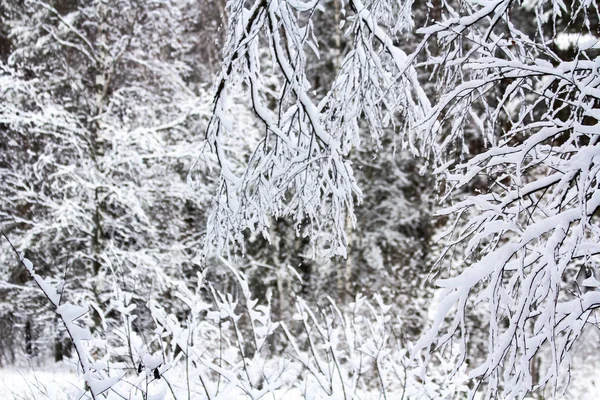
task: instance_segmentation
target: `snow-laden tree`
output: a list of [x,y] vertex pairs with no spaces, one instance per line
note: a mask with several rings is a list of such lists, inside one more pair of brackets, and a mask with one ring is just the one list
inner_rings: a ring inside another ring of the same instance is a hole
[[[597,209],[600,204],[598,153],[598,51],[594,49],[598,42],[598,8],[590,2],[574,2],[568,6],[559,2],[516,3],[509,1],[496,1],[483,5],[472,5],[461,13],[447,7],[444,21],[421,30],[426,41],[435,38],[444,56],[429,61],[439,74],[439,89],[442,94],[434,105],[427,121],[420,129],[423,146],[434,150],[434,158],[447,183],[446,191],[451,194],[475,180],[481,194],[467,196],[439,213],[467,219],[449,237],[448,252],[460,246],[459,259],[466,268],[462,274],[437,281],[444,293],[431,331],[416,348],[444,347],[450,338],[459,337],[466,344],[469,334],[463,326],[468,311],[477,306],[489,309],[487,360],[471,370],[470,377],[487,386],[488,394],[506,397],[522,397],[532,390],[548,385],[555,388],[567,379],[571,348],[585,327],[592,325],[598,302],[597,285],[594,277],[598,261]],[[477,154],[453,157],[449,148],[454,143],[461,143],[471,135],[477,135],[488,143],[486,150]],[[573,54],[563,58],[553,50],[563,34],[575,39]],[[536,356],[547,357],[540,370],[532,361]],[[447,316],[451,319],[448,330],[440,325]],[[576,32],[566,27],[576,23]],[[438,141],[428,145],[428,138]]]
[[[347,238],[345,218],[354,218],[354,199],[362,197],[349,157],[353,147],[360,145],[360,130],[365,127],[377,141],[391,122],[405,139],[404,147],[428,159],[439,180],[441,198],[453,203],[438,213],[456,219],[450,226],[446,250],[439,261],[449,261],[450,269],[441,269],[439,306],[431,328],[414,346],[413,356],[428,359],[431,351],[460,353],[457,368],[470,357],[467,319],[474,309],[487,310],[482,327],[489,339],[483,363],[469,363],[469,379],[473,379],[472,391],[484,390],[488,396],[518,397],[547,386],[557,389],[568,373],[570,350],[584,328],[592,323],[600,300],[595,272],[599,248],[597,215],[600,202],[598,152],[599,112],[598,6],[595,2],[576,0],[571,2],[498,0],[431,3],[426,26],[414,27],[410,2],[349,0],[343,7],[344,34],[350,46],[324,96],[313,94],[307,72],[309,53],[319,54],[315,14],[326,12],[318,2],[264,1],[249,2],[232,0],[228,4],[230,19],[220,78],[216,81],[214,105],[207,137],[221,165],[221,183],[208,241],[219,248],[242,241],[245,229],[269,234],[269,216],[292,218],[300,234],[315,238],[328,230],[332,253],[346,255]],[[263,121],[264,135],[242,174],[231,172],[231,156],[222,150],[230,134],[229,117],[222,107],[232,83],[242,81],[255,115]],[[421,37],[419,46],[404,42],[405,34],[412,29]],[[561,42],[571,49],[567,53],[556,50]],[[546,359],[539,367],[533,357]]]
[[[221,71],[215,85],[215,94],[212,116],[207,132],[207,139],[220,161],[221,179],[216,211],[212,215],[207,243],[219,249],[232,244],[243,244],[241,232],[247,229],[268,235],[270,216],[291,218],[296,223],[299,234],[314,238],[327,231],[331,254],[345,254],[347,239],[345,219],[348,214],[352,221],[355,198],[361,196],[348,156],[351,150],[360,140],[361,125],[368,125],[373,138],[377,139],[388,124],[397,122],[394,112],[418,105],[415,109],[428,108],[428,99],[417,83],[415,70],[410,66],[407,73],[398,74],[393,69],[406,62],[406,54],[393,45],[391,35],[372,24],[378,16],[394,16],[393,33],[401,33],[409,26],[410,8],[393,6],[368,10],[355,1],[351,7],[361,10],[344,29],[353,36],[354,48],[343,57],[338,74],[325,95],[318,99],[313,95],[307,73],[308,52],[319,53],[312,17],[321,11],[320,2],[306,3],[271,1],[258,1],[250,5],[243,1],[230,1],[228,5],[229,27]],[[247,162],[247,169],[241,174],[234,173],[229,165],[231,158],[222,148],[233,131],[228,125],[231,118],[222,107],[235,82],[242,82],[247,88],[247,97],[255,114],[263,123],[264,135]],[[414,113],[406,113],[402,123],[415,122]],[[398,79],[407,81],[408,87],[391,83]]]
[[[209,203],[210,176],[192,190],[186,183],[189,169],[202,149],[202,135],[210,108],[200,80],[195,79],[193,50],[201,36],[195,35],[197,10],[185,1],[144,2],[122,1],[111,5],[92,1],[69,1],[53,2],[27,1],[4,5],[3,30],[10,41],[10,54],[0,68],[0,227],[13,237],[19,248],[30,252],[39,267],[48,266],[47,276],[65,279],[69,296],[91,305],[94,329],[110,323],[113,313],[110,301],[115,288],[130,292],[141,305],[154,295],[168,298],[172,281],[195,276],[193,259],[201,244],[203,214]],[[3,280],[18,285],[25,283],[22,270],[3,262]],[[13,306],[20,307],[38,300],[8,285],[1,288],[20,298],[12,301]],[[28,312],[37,312],[38,306],[27,306],[27,314],[13,310],[13,323],[24,323]],[[36,314],[31,318],[37,331],[50,327]]]
[[[344,37],[346,8],[342,2],[329,1],[321,3],[326,11],[315,9],[307,26],[314,31],[304,39],[312,42],[305,53],[302,45],[303,78],[307,86],[306,105],[294,104],[296,95],[291,92],[276,58],[266,45],[274,35],[258,32],[247,56],[232,55],[232,63],[241,69],[240,73],[223,69],[215,84],[214,114],[207,137],[224,168],[215,211],[209,222],[208,247],[224,248],[228,244],[244,245],[240,266],[246,273],[253,289],[262,292],[274,290],[274,305],[283,313],[290,312],[295,293],[318,299],[330,295],[339,301],[350,300],[357,293],[371,294],[380,292],[387,301],[393,299],[414,311],[413,303],[421,301],[414,296],[427,272],[426,249],[428,245],[428,202],[425,198],[427,179],[418,176],[419,165],[390,143],[399,142],[393,135],[396,122],[390,117],[383,121],[373,118],[381,131],[375,135],[359,119],[361,103],[342,111],[352,117],[336,116],[337,120],[347,119],[353,131],[343,134],[345,143],[342,157],[345,170],[352,171],[352,180],[363,190],[362,203],[353,215],[337,199],[321,208],[321,200],[331,198],[326,185],[334,184],[330,177],[323,175],[322,163],[332,164],[332,174],[340,167],[330,163],[328,147],[323,145],[306,122],[305,107],[310,107],[308,101],[326,102],[338,71],[352,47],[351,37]],[[252,144],[254,152],[246,160],[232,149],[238,132],[227,125],[236,118],[221,109],[232,94],[237,97],[241,90],[257,118],[259,134],[268,133]],[[339,246],[341,238],[351,245],[346,259],[322,257],[343,248]],[[332,230],[318,224],[329,221],[323,215],[338,213],[336,228]],[[371,84],[356,77],[357,82],[337,83],[350,92],[360,83],[365,89]],[[244,74],[250,70],[250,61],[260,75],[255,83]],[[280,201],[281,211],[268,210],[271,199]],[[277,189],[293,174],[295,184]],[[237,202],[246,202],[251,208],[240,206],[241,215],[235,212]],[[239,167],[240,160],[251,165],[252,172]],[[353,231],[354,217],[359,220],[362,229]],[[240,23],[236,13],[229,12],[230,21]],[[334,127],[336,122],[327,117],[322,123]],[[264,156],[265,163],[260,166],[251,163]],[[357,96],[348,93],[350,107]],[[312,146],[314,156],[308,156],[306,146]],[[384,150],[378,154],[376,150],[385,140]],[[406,276],[401,283],[398,278],[399,270]],[[350,62],[360,63],[356,53]],[[406,312],[417,320],[419,313]],[[289,154],[296,154],[294,160],[286,160]],[[297,150],[285,149],[292,143]],[[237,184],[235,176],[244,177]],[[259,238],[266,235],[267,244]],[[361,147],[351,146],[352,140]],[[287,208],[286,199],[292,201]],[[294,214],[293,218],[282,218]]]

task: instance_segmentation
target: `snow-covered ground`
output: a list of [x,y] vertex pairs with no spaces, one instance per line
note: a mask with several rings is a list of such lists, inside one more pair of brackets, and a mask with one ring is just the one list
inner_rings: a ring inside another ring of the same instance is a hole
[[[13,367],[0,369],[0,400],[73,400],[88,399],[83,393],[83,382],[74,369],[70,369],[67,365],[60,364],[55,367],[49,366],[35,370],[27,367],[19,368]],[[266,395],[263,400],[283,399],[288,400],[300,400],[304,398],[298,389],[293,388],[289,390],[280,390],[274,395]],[[174,400],[173,395],[163,387],[166,385],[157,385],[149,388],[150,395],[147,399],[156,400]],[[108,399],[120,399],[114,392],[109,394]],[[182,398],[188,399],[187,393],[180,393]],[[192,393],[192,399],[199,398]]]
[[[88,398],[82,395],[83,384],[76,371],[63,364],[55,366],[48,366],[34,370],[26,367],[19,368],[13,367],[0,369],[0,400],[75,400]],[[555,399],[576,400],[586,397],[595,399],[600,393],[600,364],[598,365],[587,365],[580,370],[576,368],[573,370],[572,383],[565,395],[557,394]],[[296,389],[290,390],[279,390],[273,395],[266,396],[265,400],[279,399],[290,400],[299,400],[305,397]],[[150,398],[157,400],[173,400],[173,396],[167,391],[160,390],[151,394]],[[584,373],[584,370],[589,372],[591,367],[595,367],[595,373]],[[550,394],[548,398],[553,398]]]
[[[52,368],[51,366],[36,370],[29,368],[10,368],[0,369],[0,400],[70,400],[87,399],[83,391],[84,387],[83,380],[79,377],[74,369],[69,369],[68,366],[62,364]],[[173,400],[171,394],[161,386],[154,385],[154,387],[149,387],[149,399],[158,400]],[[114,392],[109,394],[108,399],[119,398]],[[135,392],[130,394],[135,396]]]
[[37,370],[33,370],[25,368],[10,368],[0,369],[0,399],[12,400],[13,399],[50,399],[54,400],[65,399],[70,399],[79,391],[83,388],[80,381],[72,370],[68,370],[64,365],[55,369],[47,368]]

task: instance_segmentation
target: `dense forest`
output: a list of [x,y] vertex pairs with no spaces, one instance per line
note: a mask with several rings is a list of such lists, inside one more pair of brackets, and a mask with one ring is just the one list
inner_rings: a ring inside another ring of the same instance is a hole
[[68,369],[70,384],[52,391],[53,382],[38,382],[16,398],[121,399],[330,399],[579,398],[583,381],[598,382],[600,338],[597,313],[600,297],[600,4],[589,0],[0,0],[0,382],[12,370]]

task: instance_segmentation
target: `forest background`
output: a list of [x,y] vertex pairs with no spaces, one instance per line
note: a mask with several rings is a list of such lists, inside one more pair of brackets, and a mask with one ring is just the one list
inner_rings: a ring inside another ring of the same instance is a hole
[[[595,382],[598,335],[594,311],[600,303],[597,278],[600,165],[598,4],[591,1],[361,1],[286,1],[98,0],[6,1],[0,2],[0,227],[5,235],[0,242],[0,366],[40,369],[56,363],[79,371],[75,383],[55,396],[102,398],[359,398],[455,398],[485,396],[507,398],[576,396]],[[572,376],[586,376],[585,382],[568,386]]]

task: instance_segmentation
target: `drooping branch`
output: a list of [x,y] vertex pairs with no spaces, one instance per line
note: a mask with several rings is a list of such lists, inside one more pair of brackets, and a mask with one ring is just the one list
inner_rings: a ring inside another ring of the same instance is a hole
[[35,272],[32,262],[16,249],[4,232],[2,234],[11,247],[21,264],[46,298],[63,324],[75,350],[83,375],[87,390],[89,390],[92,399],[96,400],[100,394],[104,393],[117,383],[121,379],[118,377],[110,377],[102,372],[101,367],[93,362],[93,358],[89,353],[83,342],[91,340],[92,338],[89,330],[76,324],[75,321],[80,318],[88,312],[86,308],[74,305],[63,301],[64,282],[62,282],[56,287]]

